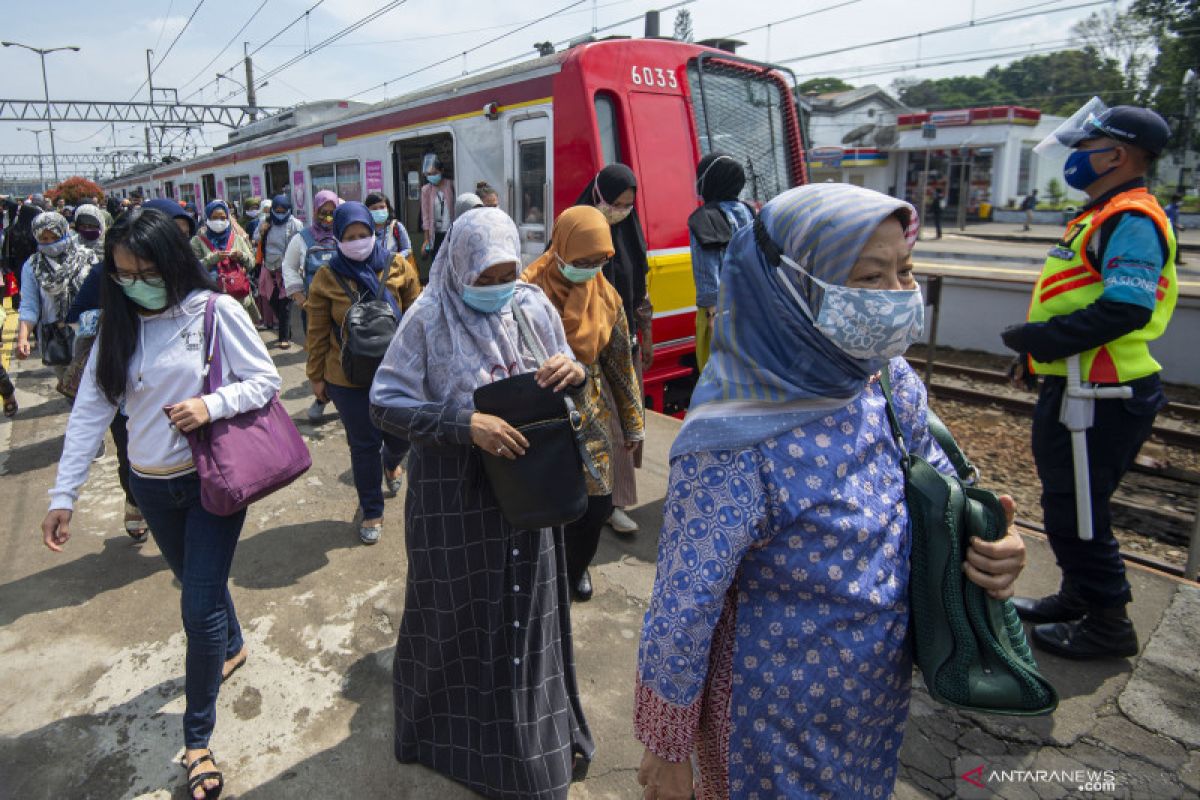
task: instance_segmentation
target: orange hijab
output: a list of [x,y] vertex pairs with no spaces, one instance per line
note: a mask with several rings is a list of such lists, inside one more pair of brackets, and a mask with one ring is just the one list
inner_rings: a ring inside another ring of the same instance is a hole
[[561,272],[561,262],[573,263],[574,259],[590,257],[602,253],[611,258],[614,252],[609,224],[601,212],[590,206],[574,206],[563,212],[556,220],[553,228],[551,245],[545,253],[528,267],[521,276],[522,280],[540,287],[560,313],[568,342],[576,358],[585,365],[594,364],[609,341],[621,307],[621,301],[617,292],[601,273],[583,284],[572,283]]

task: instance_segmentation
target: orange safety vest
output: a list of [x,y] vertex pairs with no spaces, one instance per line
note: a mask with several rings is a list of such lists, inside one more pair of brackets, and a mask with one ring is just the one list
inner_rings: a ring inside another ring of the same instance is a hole
[[[1104,288],[1102,265],[1093,264],[1087,250],[1091,237],[1108,220],[1118,214],[1135,211],[1150,218],[1168,245],[1167,257],[1158,279],[1155,308],[1147,325],[1094,349],[1081,353],[1081,373],[1085,381],[1098,384],[1123,383],[1161,371],[1161,367],[1150,354],[1148,343],[1162,335],[1174,310],[1178,294],[1175,260],[1177,245],[1173,229],[1157,199],[1144,188],[1134,188],[1116,195],[1101,207],[1088,210],[1071,221],[1063,238],[1051,251],[1035,287],[1027,319],[1031,322],[1041,322],[1085,308],[1101,298]],[[1031,372],[1046,375],[1066,376],[1066,359],[1048,363],[1038,362],[1029,357]]]

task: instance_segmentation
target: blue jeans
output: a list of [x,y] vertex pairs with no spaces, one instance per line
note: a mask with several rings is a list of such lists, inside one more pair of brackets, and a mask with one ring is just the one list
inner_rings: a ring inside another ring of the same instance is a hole
[[327,383],[326,391],[336,408],[343,424],[350,449],[352,472],[364,520],[377,519],[384,515],[384,499],[382,490],[383,470],[396,470],[409,448],[408,441],[381,431],[369,417],[369,388],[350,388]]
[[214,515],[203,508],[200,501],[200,480],[196,473],[169,479],[150,479],[130,474],[131,490],[157,544],[172,571],[182,584],[181,615],[187,638],[185,668],[186,707],[183,718],[185,747],[206,748],[215,724],[217,695],[222,681],[223,663],[243,649],[243,637],[227,585],[234,553],[246,515],[245,510],[226,517]]

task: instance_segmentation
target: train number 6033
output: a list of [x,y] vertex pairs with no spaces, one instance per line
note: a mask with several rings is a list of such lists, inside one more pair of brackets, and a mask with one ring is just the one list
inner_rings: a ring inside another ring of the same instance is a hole
[[631,71],[631,82],[635,85],[655,86],[674,89],[679,87],[674,72],[660,68],[642,67],[633,64]]

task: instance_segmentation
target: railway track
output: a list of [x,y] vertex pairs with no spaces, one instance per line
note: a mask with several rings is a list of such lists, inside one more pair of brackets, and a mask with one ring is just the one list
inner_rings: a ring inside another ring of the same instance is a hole
[[[1010,411],[1032,416],[1036,400],[1008,389],[1008,377],[1002,372],[944,362],[934,362],[934,378],[928,389],[935,395],[970,403],[993,404]],[[1200,406],[1178,403],[1170,403],[1158,416],[1152,434],[1161,442],[1194,450],[1200,450],[1200,430],[1195,425],[1200,422]],[[918,373],[924,373],[926,361],[920,358],[908,358],[909,362]],[[1005,387],[1005,391],[985,390],[969,384],[979,383],[995,387]]]

